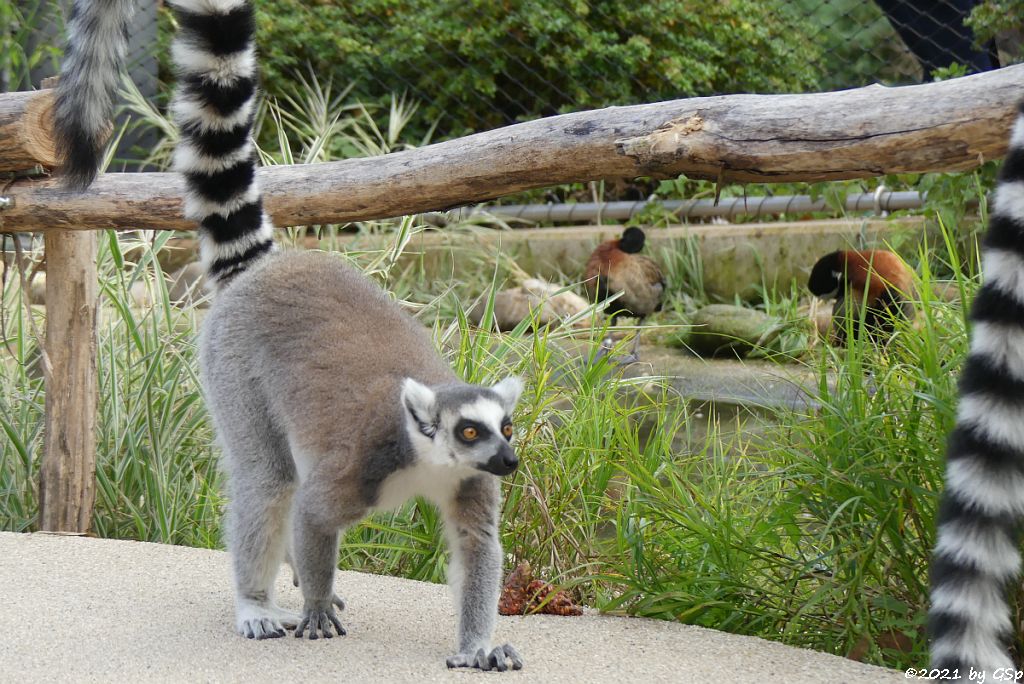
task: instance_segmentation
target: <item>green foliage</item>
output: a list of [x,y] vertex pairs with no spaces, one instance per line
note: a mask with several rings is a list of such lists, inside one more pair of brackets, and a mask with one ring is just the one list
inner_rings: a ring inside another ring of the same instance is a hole
[[934,69],[930,74],[933,81],[940,81],[958,78],[968,75],[969,71],[967,66],[955,62],[947,66]]
[[[1024,0],[985,0],[974,7],[970,16],[965,23],[974,31],[976,45],[980,46],[995,38],[1004,32],[1019,34],[1024,31]],[[1018,60],[1024,57],[1024,53],[1019,45],[1001,47],[1009,47],[1012,51],[1011,58]]]
[[[866,650],[869,661],[900,667],[926,661],[923,625],[927,594],[927,562],[933,542],[933,515],[941,480],[944,439],[954,422],[955,379],[967,344],[963,309],[931,297],[932,274],[927,266],[936,256],[922,253],[920,318],[915,325],[903,324],[886,350],[859,342],[846,349],[826,348],[814,363],[819,376],[818,407],[780,412],[777,425],[761,439],[745,438],[730,445],[730,458],[714,458],[702,452],[674,457],[671,468],[640,461],[626,468],[634,488],[629,504],[618,509],[617,556],[630,561],[613,562],[605,580],[623,585],[602,607],[606,610],[685,621],[747,634],[774,635],[789,643],[845,654],[856,648]],[[959,278],[960,289],[970,294],[978,282]],[[905,642],[901,650],[892,650],[893,636]]]
[[[201,398],[195,355],[196,308],[172,306],[156,254],[172,234],[159,234],[153,244],[122,239],[110,230],[102,241],[99,259],[104,274],[101,284],[106,316],[100,326],[99,390],[101,402],[98,430],[97,508],[93,527],[100,536],[210,547],[220,546],[217,526],[223,498],[220,493],[211,430]],[[134,254],[124,269],[126,249]]]
[[36,332],[43,329],[38,312],[22,305],[19,288],[5,288],[0,305],[0,315],[3,325],[3,339],[0,345],[0,428],[4,436],[0,440],[0,529],[8,531],[26,531],[33,525],[37,514],[38,451],[42,443],[44,402],[45,398],[38,349],[42,346]]
[[809,64],[818,56],[813,47],[796,39],[804,20],[784,2],[698,0],[621,3],[605,0],[553,2],[538,0],[514,0],[510,2],[413,0],[400,3],[390,0],[323,1],[271,0],[258,4],[260,40],[267,89],[278,96],[289,81],[308,64],[322,78],[345,84],[355,82],[353,95],[369,103],[382,103],[393,92],[404,92],[425,103],[419,128],[438,119],[444,136],[487,128],[521,119],[567,111],[715,93],[750,91],[773,92],[816,88],[815,75]]
[[[987,195],[994,188],[1000,163],[995,160],[983,164],[973,172],[925,174],[916,178],[916,188],[925,194],[925,211],[927,216],[932,217],[950,241],[948,252],[956,255],[958,269],[971,278],[980,272],[979,239],[987,224],[988,210]],[[931,264],[939,277],[955,277],[957,273],[950,264],[941,262]]]
[[40,0],[36,2],[0,2],[0,91],[30,90],[33,85],[30,72],[48,60],[56,70],[61,52],[59,47],[45,38],[48,33],[62,35],[63,19],[59,4],[53,0]]

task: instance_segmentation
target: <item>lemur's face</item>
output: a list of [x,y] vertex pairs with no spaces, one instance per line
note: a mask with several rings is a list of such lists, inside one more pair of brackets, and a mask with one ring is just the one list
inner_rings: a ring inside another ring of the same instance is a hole
[[522,383],[518,378],[509,377],[490,388],[467,385],[456,385],[431,388],[407,378],[402,386],[402,402],[406,417],[406,427],[419,458],[432,463],[468,467],[501,476],[512,473],[518,467],[518,458],[511,444],[514,432],[510,417],[522,390]]

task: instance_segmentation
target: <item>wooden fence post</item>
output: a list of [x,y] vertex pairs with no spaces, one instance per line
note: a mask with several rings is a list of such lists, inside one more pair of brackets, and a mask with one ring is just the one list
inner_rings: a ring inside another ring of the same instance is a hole
[[96,261],[97,249],[97,232],[52,230],[45,233],[45,247],[47,267],[46,290],[46,350],[49,362],[45,375],[46,386],[44,451],[40,469],[39,524],[40,530],[86,533],[90,528],[95,497],[97,390],[97,320],[98,286]]

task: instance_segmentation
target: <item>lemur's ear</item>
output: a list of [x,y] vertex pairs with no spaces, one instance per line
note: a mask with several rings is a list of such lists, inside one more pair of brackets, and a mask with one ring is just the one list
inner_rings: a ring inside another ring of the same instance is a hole
[[436,408],[436,394],[432,389],[410,378],[405,378],[402,384],[401,395],[402,404],[416,422],[421,432],[428,437],[433,437],[437,430]]
[[502,401],[506,411],[511,414],[517,403],[524,388],[523,382],[518,376],[509,376],[492,386],[491,390],[498,394]]

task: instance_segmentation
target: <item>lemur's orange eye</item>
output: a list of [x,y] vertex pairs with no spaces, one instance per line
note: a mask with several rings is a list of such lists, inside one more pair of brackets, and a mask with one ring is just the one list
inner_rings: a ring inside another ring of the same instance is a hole
[[478,435],[478,430],[474,427],[469,426],[462,429],[462,436],[464,440],[471,441],[477,439]]
[[511,424],[505,424],[502,428],[502,433],[506,439],[511,439],[513,435],[513,428]]

